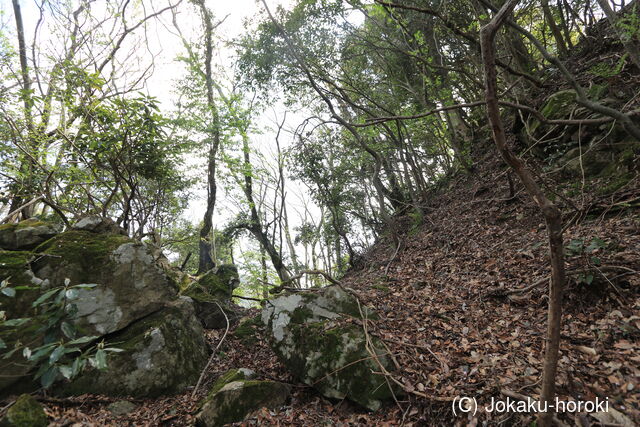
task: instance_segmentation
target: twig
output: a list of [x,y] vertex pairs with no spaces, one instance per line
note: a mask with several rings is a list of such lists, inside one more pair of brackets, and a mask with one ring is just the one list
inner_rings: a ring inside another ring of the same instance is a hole
[[218,350],[226,337],[229,330],[230,323],[228,318],[225,312],[218,302],[214,301],[223,314],[225,318],[226,323],[226,327],[225,332],[213,351],[206,365],[202,371],[192,393],[191,398],[194,398],[203,379],[208,369],[216,356]]

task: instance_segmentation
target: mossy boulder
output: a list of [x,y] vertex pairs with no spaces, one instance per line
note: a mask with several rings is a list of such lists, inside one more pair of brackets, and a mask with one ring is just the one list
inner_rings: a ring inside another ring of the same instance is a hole
[[7,250],[27,250],[35,248],[40,244],[53,237],[62,231],[62,226],[58,224],[46,222],[35,219],[28,219],[18,223],[4,224],[0,226],[0,248]]
[[62,387],[60,393],[64,395],[75,395],[89,393],[116,396],[153,397],[161,395],[178,393],[196,382],[208,358],[208,353],[203,331],[193,312],[192,302],[187,298],[180,299],[156,312],[135,322],[123,330],[109,335],[106,341],[107,346],[123,349],[121,353],[110,353],[108,361],[108,369],[104,371],[93,370],[87,371],[71,383]]
[[193,299],[197,317],[199,318],[203,326],[207,329],[221,329],[226,328],[228,320],[232,325],[236,323],[243,313],[244,309],[232,303],[231,298],[233,290],[239,282],[237,268],[232,265],[221,265],[221,266],[205,274],[196,280],[186,284],[181,285],[181,295],[187,296]]
[[232,264],[223,264],[206,273],[197,279],[199,284],[209,295],[222,300],[231,298],[233,291],[239,284],[239,277],[237,267]]
[[88,231],[70,230],[55,237],[37,248],[38,260],[31,265],[36,276],[48,282],[47,286],[61,286],[68,277],[72,284],[91,283],[99,285],[90,289],[82,289],[76,303],[77,308],[76,325],[85,330],[88,334],[103,335],[120,330],[132,322],[160,309],[165,302],[177,298],[177,286],[156,262],[149,247],[143,243],[134,241],[122,235],[114,234],[98,234]]
[[46,427],[49,423],[43,408],[34,397],[28,394],[22,394],[9,409],[4,417],[0,421],[0,427]]
[[371,410],[379,409],[383,401],[393,398],[393,393],[384,377],[373,372],[380,372],[380,368],[373,360],[372,352],[388,372],[393,370],[393,365],[382,344],[376,337],[370,337],[371,346],[367,346],[367,338],[360,326],[340,322],[341,318],[350,317],[375,319],[375,314],[364,306],[360,307],[355,299],[339,287],[331,286],[318,293],[299,293],[288,295],[269,301],[262,313],[262,321],[267,327],[267,333],[271,336],[273,349],[288,369],[302,381],[315,388],[326,397],[340,399],[347,398]]
[[277,408],[285,403],[291,391],[290,385],[272,381],[236,380],[226,384],[216,392],[209,395],[205,400],[196,418],[196,425],[203,427],[217,426],[242,421],[250,414],[263,407],[271,409]]
[[72,227],[73,229],[105,234],[117,234],[127,236],[127,232],[114,221],[112,219],[96,215],[89,215],[78,220]]
[[227,384],[234,381],[246,380],[250,380],[254,379],[256,375],[254,371],[250,369],[244,368],[240,368],[236,369],[231,369],[227,371],[219,377],[214,383],[210,389],[207,395],[200,403],[199,407],[201,407],[216,393]]

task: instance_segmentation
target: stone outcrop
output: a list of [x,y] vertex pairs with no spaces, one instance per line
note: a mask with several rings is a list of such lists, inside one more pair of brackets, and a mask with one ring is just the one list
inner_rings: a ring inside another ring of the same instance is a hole
[[263,381],[253,380],[254,373],[246,369],[234,369],[222,375],[214,384],[207,397],[201,402],[200,409],[196,417],[196,425],[203,427],[217,426],[242,421],[253,412],[263,407],[274,409],[284,404],[290,394],[291,388],[288,384],[272,381]]
[[107,371],[88,370],[70,384],[63,387],[62,394],[83,394],[89,390],[93,393],[121,396],[152,397],[179,392],[197,381],[202,368],[207,360],[207,353],[203,330],[195,317],[191,302],[185,298],[181,298],[158,311],[133,323],[128,327],[109,336],[105,345],[124,349],[124,352],[111,354],[108,361],[109,366]]
[[186,283],[181,291],[181,295],[187,296],[193,299],[197,317],[199,318],[203,326],[207,329],[225,329],[227,320],[232,324],[236,323],[241,316],[244,310],[231,302],[233,290],[239,285],[239,277],[237,269],[235,265],[227,264],[223,264],[199,277],[197,280]]
[[388,371],[392,370],[393,366],[380,341],[374,337],[369,337],[371,345],[367,347],[367,338],[360,326],[339,322],[346,317],[361,318],[361,313],[368,318],[375,318],[375,314],[365,307],[359,307],[357,301],[348,293],[336,286],[330,286],[318,293],[304,292],[287,295],[269,301],[262,313],[262,321],[267,327],[267,333],[271,336],[273,349],[285,365],[303,382],[315,388],[326,397],[340,399],[347,398],[371,410],[377,410],[385,400],[392,398],[393,393],[384,377],[375,373],[382,369],[371,359],[375,356]]
[[[54,391],[66,394],[99,393],[112,395],[153,396],[178,392],[195,382],[208,357],[204,333],[194,311],[193,302],[190,298],[178,296],[178,287],[174,279],[157,261],[150,246],[130,239],[121,233],[105,232],[115,229],[96,225],[97,221],[86,221],[95,226],[77,227],[49,238],[31,251],[0,251],[0,280],[8,280],[11,287],[22,288],[12,297],[0,295],[0,305],[10,319],[33,316],[32,303],[43,293],[53,288],[64,285],[67,278],[70,285],[95,284],[93,288],[77,289],[77,297],[72,301],[76,309],[70,321],[85,336],[97,336],[96,342],[104,340],[107,346],[118,348],[123,352],[109,354],[107,371],[89,370],[69,384],[54,387]],[[0,393],[16,392],[16,384],[28,384],[32,375],[30,363],[23,359],[21,350],[2,362],[3,376],[0,380]],[[31,321],[17,330],[0,330],[0,335],[11,349],[16,342],[29,343],[32,349],[43,338],[36,335],[38,319],[33,317]],[[112,224],[103,220],[100,224]]]
[[6,224],[0,225],[0,248],[6,250],[30,250],[59,233],[62,229],[62,225],[40,221],[36,219],[29,219],[16,223]]

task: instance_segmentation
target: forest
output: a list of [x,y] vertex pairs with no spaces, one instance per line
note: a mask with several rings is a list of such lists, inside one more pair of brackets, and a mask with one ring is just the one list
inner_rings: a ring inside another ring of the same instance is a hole
[[143,0],[0,0],[0,426],[216,426],[221,425],[370,426],[635,426],[640,419],[640,0],[611,0]]

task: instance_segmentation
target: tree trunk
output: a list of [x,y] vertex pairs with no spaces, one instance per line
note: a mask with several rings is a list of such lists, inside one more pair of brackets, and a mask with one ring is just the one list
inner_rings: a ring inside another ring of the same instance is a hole
[[198,274],[201,274],[215,267],[216,262],[212,256],[212,222],[216,199],[217,186],[216,181],[216,158],[220,143],[220,119],[213,92],[214,88],[212,73],[213,40],[213,19],[210,12],[206,7],[203,0],[194,0],[194,3],[200,8],[205,32],[204,42],[205,52],[205,77],[207,96],[207,105],[210,110],[213,130],[209,136],[209,147],[207,159],[207,203],[203,219],[203,223],[199,235],[199,251]]
[[494,41],[496,33],[518,2],[518,0],[508,0],[491,21],[481,29],[481,46],[485,77],[487,110],[487,115],[492,128],[493,136],[497,147],[506,163],[514,170],[544,215],[547,228],[552,273],[549,294],[547,339],[540,401],[546,405],[546,410],[540,413],[538,417],[539,426],[550,426],[553,412],[549,410],[554,398],[562,313],[562,296],[565,278],[561,212],[545,195],[524,163],[508,147],[498,104],[497,76],[496,71]]

